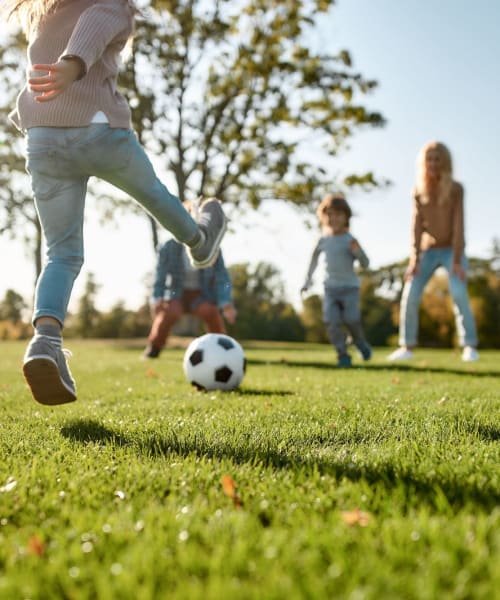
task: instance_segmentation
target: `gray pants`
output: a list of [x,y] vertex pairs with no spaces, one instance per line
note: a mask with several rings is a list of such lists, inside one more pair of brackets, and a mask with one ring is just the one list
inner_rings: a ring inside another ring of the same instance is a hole
[[325,288],[323,308],[323,317],[328,335],[332,344],[336,349],[339,357],[346,356],[347,352],[346,335],[344,325],[352,338],[353,342],[360,350],[368,345],[367,344],[364,334],[361,321],[359,288],[355,287],[338,287],[336,288]]

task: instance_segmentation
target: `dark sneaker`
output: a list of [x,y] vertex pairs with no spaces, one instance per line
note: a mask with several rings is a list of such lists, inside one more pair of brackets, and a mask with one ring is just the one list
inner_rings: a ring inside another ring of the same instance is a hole
[[145,349],[143,354],[144,358],[158,358],[162,350],[158,348],[153,345],[149,344],[148,344]]
[[349,368],[353,365],[352,364],[351,356],[347,355],[342,355],[344,356],[339,357],[337,365],[338,368]]
[[221,242],[227,227],[227,218],[222,209],[220,201],[215,198],[209,198],[200,207],[197,221],[200,229],[203,235],[203,239],[195,246],[188,249],[188,254],[192,265],[196,268],[205,268],[214,264],[217,259]]
[[76,401],[76,387],[65,358],[71,355],[70,351],[60,349],[50,342],[46,336],[36,334],[32,339],[25,353],[23,368],[23,372],[26,380],[36,401],[45,405],[57,405]]
[[358,349],[364,361],[367,361],[371,359],[372,355],[372,350],[370,346],[365,342],[365,343],[358,345]]

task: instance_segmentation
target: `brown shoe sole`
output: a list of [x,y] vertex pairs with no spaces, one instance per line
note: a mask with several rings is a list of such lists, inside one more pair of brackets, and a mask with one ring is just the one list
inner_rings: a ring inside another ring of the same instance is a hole
[[58,405],[76,401],[76,395],[67,389],[61,380],[57,365],[49,359],[41,358],[37,358],[23,364],[23,372],[26,380],[36,401],[44,405]]

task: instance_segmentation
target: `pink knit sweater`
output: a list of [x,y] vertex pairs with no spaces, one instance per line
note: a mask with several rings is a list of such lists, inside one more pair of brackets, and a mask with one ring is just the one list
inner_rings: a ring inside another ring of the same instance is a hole
[[97,111],[105,112],[111,128],[130,128],[130,110],[125,99],[117,90],[116,84],[120,62],[120,53],[132,31],[133,16],[126,0],[64,0],[53,13],[46,16],[29,38],[27,71],[29,76],[33,64],[55,63],[64,55],[76,55],[86,64],[86,75],[71,85],[67,90],[52,101],[41,103],[35,101],[35,94],[25,86],[18,97],[15,109],[9,117],[21,131],[35,126],[55,127],[76,127],[87,126]]

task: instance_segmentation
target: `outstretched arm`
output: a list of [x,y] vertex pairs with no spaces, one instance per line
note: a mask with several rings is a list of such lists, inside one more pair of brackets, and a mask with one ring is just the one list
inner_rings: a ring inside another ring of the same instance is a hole
[[320,244],[319,240],[314,249],[312,254],[307,272],[305,281],[301,289],[301,292],[306,292],[312,284],[312,278],[315,270],[317,266],[320,252],[321,252],[320,248]]
[[354,237],[351,241],[351,251],[360,264],[362,268],[367,268],[369,264],[369,259],[361,246],[357,240]]

